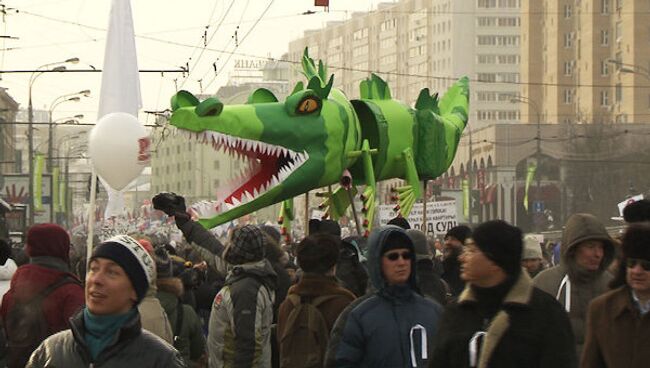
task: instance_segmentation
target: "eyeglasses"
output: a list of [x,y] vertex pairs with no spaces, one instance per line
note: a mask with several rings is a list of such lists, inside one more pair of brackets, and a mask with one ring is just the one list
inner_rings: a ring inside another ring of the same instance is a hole
[[629,268],[633,268],[638,264],[641,266],[644,271],[650,271],[650,261],[641,259],[632,258],[628,258],[627,261],[627,267]]
[[400,257],[405,260],[411,260],[413,256],[412,252],[404,251],[404,252],[397,253],[399,252],[385,254],[387,255],[384,256],[389,259],[391,261],[395,261],[399,259]]

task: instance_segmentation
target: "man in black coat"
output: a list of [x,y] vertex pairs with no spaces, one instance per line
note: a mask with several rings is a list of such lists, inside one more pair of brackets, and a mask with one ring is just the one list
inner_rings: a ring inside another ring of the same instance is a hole
[[562,307],[553,297],[534,287],[529,276],[519,265],[522,252],[522,235],[519,229],[498,219],[481,224],[466,241],[464,250],[460,257],[461,267],[461,278],[466,282],[466,286],[456,303],[449,305],[445,311],[436,339],[430,367],[472,367],[485,368],[492,367],[563,368],[575,367],[577,363],[571,326],[567,315]]

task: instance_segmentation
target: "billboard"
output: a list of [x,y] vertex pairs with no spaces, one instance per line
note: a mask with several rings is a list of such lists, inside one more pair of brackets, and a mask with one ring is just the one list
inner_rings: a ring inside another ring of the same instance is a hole
[[[447,231],[458,224],[456,201],[454,200],[443,201],[427,202],[427,224],[425,230],[421,229],[423,222],[423,207],[422,203],[416,203],[407,219],[412,228],[424,231],[430,237],[440,237],[445,235]],[[394,205],[379,205],[379,216],[380,226],[386,225],[389,220],[397,216],[397,212],[393,211]]]
[[[0,198],[11,204],[21,204],[26,206],[28,212],[29,210],[29,175],[25,174],[6,174],[4,177],[4,183],[0,192]],[[52,222],[52,210],[51,175],[47,174],[43,174],[41,183],[42,203],[42,209],[39,211],[35,211],[34,218],[35,223],[47,223]]]

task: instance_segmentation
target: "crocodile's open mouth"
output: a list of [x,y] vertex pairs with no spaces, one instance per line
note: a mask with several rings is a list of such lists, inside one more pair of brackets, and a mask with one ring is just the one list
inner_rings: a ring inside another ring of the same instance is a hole
[[296,152],[284,147],[263,142],[236,137],[212,131],[206,131],[197,133],[178,128],[178,132],[196,140],[200,143],[210,145],[217,151],[224,152],[235,158],[246,161],[239,176],[233,178],[226,184],[216,188],[218,202],[224,204],[229,209],[254,200],[282,182],[308,160],[308,154],[304,152]]

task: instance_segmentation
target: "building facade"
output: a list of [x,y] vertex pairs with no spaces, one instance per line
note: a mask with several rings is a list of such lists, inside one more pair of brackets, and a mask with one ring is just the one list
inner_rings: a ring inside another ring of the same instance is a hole
[[[528,83],[523,85],[522,95],[538,102],[542,121],[548,123],[643,123],[648,121],[650,106],[650,49],[648,45],[650,35],[650,3],[639,0],[597,0],[593,1],[556,0],[550,1],[524,2],[522,10],[522,80]],[[531,105],[522,105],[522,121],[534,123],[535,115]]]

